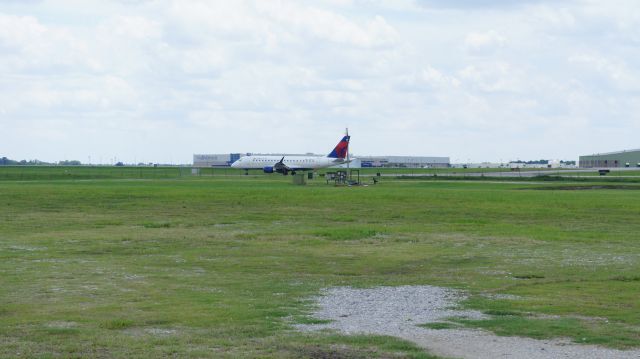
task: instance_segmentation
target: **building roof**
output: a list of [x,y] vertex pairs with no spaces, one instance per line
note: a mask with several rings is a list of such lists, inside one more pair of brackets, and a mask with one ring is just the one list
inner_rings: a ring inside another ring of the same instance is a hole
[[632,149],[630,150],[626,150],[618,151],[603,153],[596,153],[588,155],[583,155],[583,157],[586,156],[601,156],[612,155],[628,153],[636,152],[640,152],[640,149]]

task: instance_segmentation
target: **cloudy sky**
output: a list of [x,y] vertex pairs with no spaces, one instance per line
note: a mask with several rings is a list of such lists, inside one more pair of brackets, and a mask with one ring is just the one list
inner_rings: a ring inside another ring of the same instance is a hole
[[636,0],[517,1],[513,0],[454,0],[174,1],[0,0],[0,155],[15,159],[74,160],[108,163],[112,161],[190,163],[193,153],[259,152],[328,153],[348,126],[352,137],[352,153],[366,155],[424,155],[449,156],[455,162],[525,159],[577,159],[577,155],[640,147],[640,3]]

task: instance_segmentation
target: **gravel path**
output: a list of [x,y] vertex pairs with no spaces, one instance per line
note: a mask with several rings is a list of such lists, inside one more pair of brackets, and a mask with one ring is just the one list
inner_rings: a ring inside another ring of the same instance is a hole
[[441,322],[450,317],[461,317],[479,319],[485,317],[481,312],[454,310],[459,301],[465,298],[463,292],[445,288],[429,286],[402,286],[400,287],[381,287],[369,289],[356,289],[345,287],[327,289],[317,300],[318,308],[313,314],[313,318],[333,321],[327,324],[307,325],[296,325],[298,329],[304,331],[331,329],[347,334],[369,334],[394,336],[411,341],[424,348],[433,354],[446,357],[483,359],[507,358],[640,358],[640,350],[624,351],[604,348],[592,345],[583,345],[572,343],[567,340],[539,340],[517,337],[500,337],[485,331],[465,329],[447,329],[437,330],[418,327],[417,325],[432,322]]

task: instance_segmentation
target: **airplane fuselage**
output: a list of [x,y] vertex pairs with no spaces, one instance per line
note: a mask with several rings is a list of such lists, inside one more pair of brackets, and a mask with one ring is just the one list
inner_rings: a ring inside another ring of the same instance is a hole
[[244,156],[232,164],[232,167],[243,169],[266,169],[265,173],[273,170],[280,161],[291,171],[298,171],[313,170],[342,164],[347,162],[343,159],[318,156],[283,156],[257,156]]
[[348,157],[348,149],[350,137],[347,133],[340,141],[330,153],[326,156],[269,156],[259,155],[257,156],[249,155],[242,157],[233,163],[230,167],[248,170],[251,169],[261,169],[266,173],[279,173],[286,175],[289,173],[295,174],[296,171],[306,171],[329,167],[349,162]]

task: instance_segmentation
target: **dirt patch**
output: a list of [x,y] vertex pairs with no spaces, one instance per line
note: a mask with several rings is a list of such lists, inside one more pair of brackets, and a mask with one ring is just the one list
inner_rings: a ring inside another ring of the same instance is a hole
[[310,345],[300,348],[294,350],[296,357],[314,359],[366,359],[374,357],[384,359],[398,358],[401,356],[392,356],[378,353],[373,350],[357,350],[344,345],[333,345],[328,347],[319,345],[315,346]]

